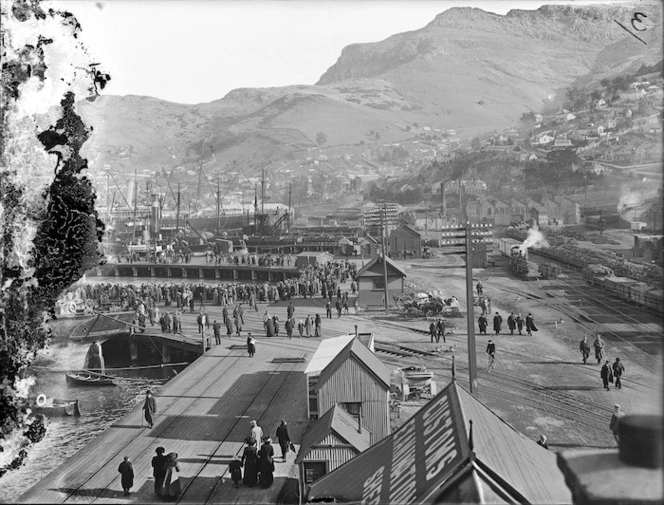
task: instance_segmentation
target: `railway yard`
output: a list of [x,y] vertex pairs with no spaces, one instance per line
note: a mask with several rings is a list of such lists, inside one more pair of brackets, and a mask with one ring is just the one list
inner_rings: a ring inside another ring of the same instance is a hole
[[[587,284],[581,271],[560,263],[561,273],[557,279],[522,281],[510,275],[508,258],[496,257],[495,267],[475,270],[473,286],[481,279],[485,294],[492,299],[492,314],[497,311],[503,316],[503,329],[497,337],[492,330],[492,318],[490,314],[488,335],[476,335],[476,349],[479,374],[478,397],[515,428],[536,440],[542,433],[547,436],[550,448],[555,451],[571,447],[614,447],[615,443],[608,427],[615,403],[628,413],[660,413],[662,409],[662,334],[661,315],[618,299],[613,294]],[[403,313],[369,313],[364,315],[383,329],[376,328],[378,354],[389,366],[398,367],[424,365],[442,386],[451,380],[454,355],[457,381],[468,388],[465,300],[465,279],[462,259],[448,256],[433,261],[403,262],[411,287],[424,291],[441,290],[446,296],[453,295],[459,299],[463,310],[459,317],[446,318],[447,325],[455,328],[445,343],[430,343],[428,323],[422,315]],[[619,356],[627,369],[622,389],[603,390],[599,366],[594,359],[594,352],[585,366],[582,362],[578,344],[585,334],[591,342],[600,333],[606,343],[604,358],[612,362]],[[524,315],[532,313],[539,331],[531,335],[510,335],[505,321],[511,311]],[[400,417],[393,416],[395,425],[408,418],[426,399],[400,403]],[[497,367],[487,373],[485,349],[489,338],[497,344]],[[551,261],[531,253],[529,260],[534,262]],[[475,306],[475,322],[480,314]]]

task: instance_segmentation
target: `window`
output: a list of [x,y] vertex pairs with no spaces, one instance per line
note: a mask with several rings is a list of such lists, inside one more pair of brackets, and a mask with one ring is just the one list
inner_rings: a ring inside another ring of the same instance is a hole
[[373,289],[376,290],[383,289],[385,288],[384,277],[377,277],[372,279],[373,283]]
[[309,484],[315,481],[323,476],[327,473],[327,461],[312,461],[310,462],[304,462],[304,473],[305,483]]
[[347,402],[341,404],[342,408],[357,420],[361,417],[361,402]]

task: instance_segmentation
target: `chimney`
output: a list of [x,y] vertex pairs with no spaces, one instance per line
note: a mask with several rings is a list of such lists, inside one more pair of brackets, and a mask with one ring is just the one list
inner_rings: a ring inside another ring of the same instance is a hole
[[358,325],[356,324],[354,325],[355,331],[355,338],[358,338]]

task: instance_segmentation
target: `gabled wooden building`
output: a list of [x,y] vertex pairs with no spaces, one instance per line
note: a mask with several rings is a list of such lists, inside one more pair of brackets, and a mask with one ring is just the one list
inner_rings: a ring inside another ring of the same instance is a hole
[[309,502],[321,501],[343,503],[400,503],[419,504],[442,503],[572,503],[572,496],[556,463],[556,454],[541,447],[535,441],[516,431],[476,398],[453,381],[392,434],[366,450],[345,464],[309,485],[303,500]]
[[[383,301],[385,294],[385,281],[383,257],[376,257],[359,270],[357,274],[358,286],[358,305],[363,308],[372,307],[379,307],[384,305]],[[387,271],[388,305],[395,305],[393,295],[403,293],[405,288],[405,281],[406,273],[388,257],[385,260],[387,264]]]
[[309,418],[319,418],[332,408],[338,405],[369,431],[372,444],[390,434],[389,401],[390,380],[391,372],[368,347],[352,334],[323,341],[305,371],[309,401]]
[[360,422],[349,414],[339,405],[336,405],[330,409],[309,428],[302,439],[300,448],[295,462],[299,467],[301,490],[301,496],[304,491],[305,487],[324,475],[336,469],[370,447],[370,433]]
[[421,234],[411,226],[406,224],[402,224],[391,232],[389,240],[390,256],[397,258],[421,258],[422,248]]

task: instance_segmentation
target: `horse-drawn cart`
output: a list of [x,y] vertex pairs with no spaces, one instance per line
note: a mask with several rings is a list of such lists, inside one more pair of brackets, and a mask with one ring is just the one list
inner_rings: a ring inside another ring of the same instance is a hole
[[455,296],[445,300],[440,296],[429,293],[420,292],[416,293],[405,293],[393,296],[397,307],[401,310],[411,313],[415,311],[421,312],[425,317],[438,315],[447,316],[454,316],[460,314],[458,301]]

